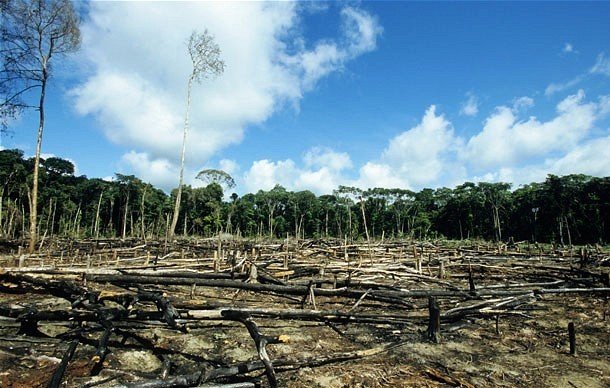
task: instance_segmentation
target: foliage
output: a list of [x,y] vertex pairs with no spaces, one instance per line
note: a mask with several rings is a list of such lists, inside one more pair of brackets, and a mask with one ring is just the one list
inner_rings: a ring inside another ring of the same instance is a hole
[[[332,194],[317,196],[309,191],[289,191],[278,185],[269,191],[262,190],[240,196],[234,194],[225,202],[221,182],[216,180],[203,187],[183,186],[183,205],[179,214],[178,229],[180,234],[191,236],[212,236],[222,232],[236,235],[284,238],[289,235],[301,238],[331,237],[365,239],[364,213],[371,238],[432,238],[443,236],[452,239],[489,239],[548,242],[568,244],[607,243],[610,239],[610,177],[600,178],[579,175],[555,176],[550,174],[544,182],[525,185],[512,191],[507,183],[465,183],[454,188],[424,189],[418,192],[401,189],[374,188],[367,190],[342,186]],[[78,237],[96,236],[154,238],[165,238],[177,189],[169,195],[134,176],[117,174],[113,182],[74,175],[74,166],[70,161],[59,158],[49,158],[41,162],[41,215],[38,226],[41,236],[60,235]],[[0,150],[0,232],[4,237],[23,238],[28,227],[27,183],[31,178],[33,161],[18,150]]]

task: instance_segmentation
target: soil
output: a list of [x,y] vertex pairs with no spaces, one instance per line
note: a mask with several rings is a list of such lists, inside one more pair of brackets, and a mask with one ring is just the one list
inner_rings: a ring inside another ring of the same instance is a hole
[[[304,365],[308,361],[376,347],[385,344],[396,344],[394,348],[366,357],[323,365],[285,368],[277,361],[276,370],[280,387],[439,387],[452,386],[475,387],[610,387],[610,291],[590,293],[538,293],[527,303],[493,314],[471,314],[456,320],[442,319],[440,344],[426,340],[428,301],[424,298],[411,298],[412,308],[364,299],[355,307],[356,300],[336,297],[316,297],[316,309],[376,314],[402,314],[415,318],[401,323],[335,323],[258,317],[253,319],[265,336],[288,336],[288,343],[267,345],[271,361],[290,360],[292,365]],[[62,387],[96,386],[103,387],[123,386],[133,381],[160,378],[165,360],[170,360],[169,376],[178,376],[201,371],[203,365],[218,367],[259,360],[255,344],[242,323],[227,320],[185,321],[189,332],[183,333],[158,320],[133,320],[125,328],[153,346],[114,333],[110,336],[109,351],[99,375],[91,376],[101,332],[93,321],[84,323],[85,333],[63,378]],[[40,337],[19,334],[20,323],[16,318],[0,314],[0,387],[46,387],[71,342],[70,334],[80,326],[70,321],[39,322]],[[541,273],[540,266],[571,268],[577,260],[549,253],[547,258],[512,255],[499,251],[487,258],[469,259],[468,263],[480,263],[480,267],[463,265],[465,254],[455,255],[448,259],[443,282],[468,290],[468,271],[474,271],[477,289],[511,283],[569,280],[577,283],[561,284],[567,288],[586,287],[583,272]],[[300,309],[301,298],[226,288],[172,286],[146,286],[148,291],[163,290],[174,304],[280,309]],[[360,268],[351,270],[350,279],[368,283],[393,284],[400,280],[402,289],[447,289],[447,285],[433,281],[437,270],[432,255],[428,256],[424,277],[400,276],[399,265],[414,267],[414,258],[404,255],[410,249],[394,245],[376,250],[371,263],[369,253],[362,258]],[[17,293],[7,281],[0,281],[0,306],[15,308],[34,307],[40,311],[72,309],[70,302],[40,290]],[[291,269],[313,268],[314,273],[323,267],[327,279],[346,272],[333,269],[334,260],[343,260],[341,251],[335,257],[310,247],[292,256]],[[442,312],[496,297],[456,297],[439,297]],[[250,381],[265,386],[268,382],[263,370],[223,381]],[[567,326],[572,321],[576,328],[577,355],[570,355]],[[591,264],[590,273],[605,273],[608,254],[601,251],[597,264]],[[88,288],[113,292],[125,292],[124,288],[109,284],[87,283]],[[279,254],[270,248],[269,255],[256,258],[259,267]],[[265,267],[268,273],[279,273],[280,263]],[[157,311],[154,304],[142,304],[141,310]],[[313,302],[309,299],[304,303],[305,310],[314,310]],[[447,253],[440,248],[434,255],[445,258]],[[14,257],[8,255],[5,263],[16,263]],[[391,256],[391,252],[400,252],[401,260]],[[586,286],[602,288],[603,284],[592,283]],[[296,277],[283,280],[299,282]]]

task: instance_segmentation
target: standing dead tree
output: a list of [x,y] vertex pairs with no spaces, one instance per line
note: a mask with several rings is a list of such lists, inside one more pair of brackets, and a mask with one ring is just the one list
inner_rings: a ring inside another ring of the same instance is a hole
[[185,154],[186,150],[186,143],[189,126],[189,117],[191,101],[191,95],[193,82],[201,82],[211,76],[223,74],[225,66],[224,62],[220,57],[221,51],[213,36],[206,30],[202,33],[193,31],[188,40],[188,50],[192,63],[192,71],[188,79],[186,109],[183,133],[178,191],[176,197],[172,222],[168,234],[169,240],[173,239],[179,215],[184,175]]
[[[53,58],[76,50],[80,43],[79,19],[70,0],[15,0],[0,2],[2,10],[0,33],[0,51],[2,60],[0,72],[0,116],[4,128],[25,109],[34,108],[39,112],[39,116],[33,176],[30,198],[30,230],[29,253],[34,251],[37,239],[38,180],[41,150],[45,120],[45,100],[48,83],[52,73],[51,63]],[[38,98],[37,104],[32,105],[27,101]],[[39,94],[31,95],[37,90]]]

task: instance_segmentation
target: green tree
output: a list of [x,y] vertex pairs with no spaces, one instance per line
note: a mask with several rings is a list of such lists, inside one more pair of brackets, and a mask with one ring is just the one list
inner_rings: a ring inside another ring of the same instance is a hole
[[[79,20],[70,0],[12,0],[2,2],[2,25],[0,29],[0,41],[2,56],[2,68],[0,72],[0,92],[2,96],[0,104],[0,116],[4,125],[12,118],[18,115],[23,109],[33,107],[39,111],[39,119],[30,202],[30,232],[29,253],[34,251],[37,240],[38,185],[40,158],[45,121],[45,100],[48,83],[51,77],[54,58],[76,50],[80,43]],[[38,90],[38,102],[32,106],[28,101],[33,90]]]

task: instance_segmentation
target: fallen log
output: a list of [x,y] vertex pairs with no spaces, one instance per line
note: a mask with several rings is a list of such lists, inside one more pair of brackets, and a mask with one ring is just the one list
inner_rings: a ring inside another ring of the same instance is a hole
[[68,364],[71,360],[79,343],[79,340],[73,340],[70,344],[61,361],[53,375],[47,387],[48,388],[59,388],[64,375],[67,368]]
[[[234,377],[256,371],[266,368],[261,360],[237,364],[232,366],[216,368],[210,371],[198,372],[177,376],[168,377],[166,380],[158,379],[136,381],[125,384],[127,388],[165,388],[181,386],[191,387],[202,382],[200,381],[202,373],[207,373],[207,381],[212,381]],[[312,368],[335,363],[339,363],[374,356],[407,345],[407,342],[400,342],[385,344],[372,348],[341,353],[300,360],[279,359],[274,361],[275,371],[281,371],[281,372],[306,368]]]

